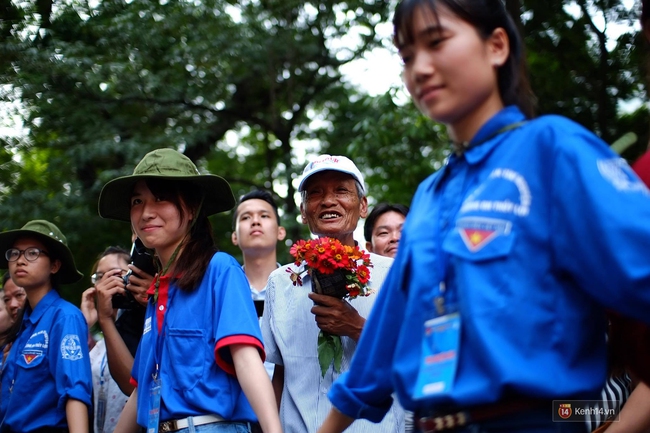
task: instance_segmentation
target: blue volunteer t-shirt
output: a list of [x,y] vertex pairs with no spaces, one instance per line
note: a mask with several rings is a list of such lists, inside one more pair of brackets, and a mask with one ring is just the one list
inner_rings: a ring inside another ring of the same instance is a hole
[[[596,399],[606,379],[606,307],[647,322],[650,309],[650,261],[646,260],[650,241],[650,192],[622,159],[592,133],[564,117],[545,116],[523,123],[524,115],[514,106],[502,110],[483,126],[472,141],[480,144],[459,155],[452,155],[446,165],[419,186],[404,225],[397,256],[362,335],[350,369],[334,385],[328,396],[337,408],[349,416],[377,421],[383,417],[394,391],[406,409],[458,408],[491,403],[511,396],[550,399]],[[461,318],[458,366],[452,385],[444,390],[423,386],[416,381],[423,365],[423,342],[426,321],[449,312],[458,312]],[[445,313],[436,308],[438,297],[444,299]]]
[[4,422],[3,427],[16,432],[26,432],[42,428],[67,428],[65,408],[69,399],[79,400],[90,407],[92,392],[92,380],[87,341],[88,329],[84,317],[78,308],[61,298],[56,290],[52,290],[41,299],[34,310],[27,306],[24,314],[21,333],[13,344],[4,366],[1,383],[0,418]]
[[132,377],[138,389],[137,421],[140,426],[147,426],[151,401],[152,375],[155,371],[156,359],[159,358],[161,385],[160,421],[210,414],[217,414],[230,421],[256,421],[256,417],[235,376],[229,346],[235,344],[248,344],[257,347],[264,358],[261,334],[246,276],[234,258],[219,251],[212,257],[199,288],[190,292],[182,291],[166,277],[161,277],[157,301],[150,300],[146,315],[143,336],[134,361]]

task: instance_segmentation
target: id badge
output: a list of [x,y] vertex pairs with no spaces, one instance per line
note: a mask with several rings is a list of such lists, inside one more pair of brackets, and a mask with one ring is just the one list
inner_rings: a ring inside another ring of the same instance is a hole
[[460,330],[461,322],[459,313],[453,313],[427,320],[424,324],[424,333],[422,341],[422,353],[419,370],[414,392],[414,399],[421,399],[449,393],[452,387],[455,376],[458,360],[458,352],[460,340]]
[[97,418],[96,422],[99,432],[100,433],[104,433],[104,428],[106,412],[107,400],[107,394],[105,389],[103,385],[100,385],[100,388],[97,405]]
[[161,381],[159,378],[154,380],[150,392],[150,402],[149,419],[148,424],[147,433],[158,433],[160,414],[161,386]]

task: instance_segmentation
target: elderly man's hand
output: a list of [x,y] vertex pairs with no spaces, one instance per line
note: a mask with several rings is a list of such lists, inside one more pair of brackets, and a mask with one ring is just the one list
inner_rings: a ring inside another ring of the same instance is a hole
[[335,298],[330,296],[313,293],[309,293],[309,297],[315,304],[311,311],[315,316],[315,320],[317,325],[321,330],[330,334],[349,337],[358,342],[362,330],[366,320],[358,314],[357,310],[350,305],[347,301]]

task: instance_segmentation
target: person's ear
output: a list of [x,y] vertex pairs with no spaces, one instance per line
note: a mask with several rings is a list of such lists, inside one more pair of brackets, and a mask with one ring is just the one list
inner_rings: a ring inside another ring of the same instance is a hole
[[236,231],[233,231],[231,235],[231,240],[233,244],[233,245],[237,246],[238,244],[238,240],[237,236]]
[[280,241],[284,240],[286,236],[286,230],[284,227],[280,226],[278,228],[278,233],[277,240]]
[[300,206],[301,220],[302,224],[307,224],[308,222],[305,210],[303,205],[301,202]]
[[62,263],[61,261],[57,259],[52,262],[51,261],[51,266],[50,271],[51,269],[51,274],[55,274],[60,270]]
[[370,242],[366,242],[366,249],[367,251],[372,253],[374,252],[372,247],[372,243]]
[[360,217],[362,218],[366,218],[368,213],[368,204],[367,197],[363,196],[360,201]]
[[494,30],[486,42],[491,64],[496,68],[503,66],[507,61],[510,54],[510,47],[509,38],[504,28],[500,27]]

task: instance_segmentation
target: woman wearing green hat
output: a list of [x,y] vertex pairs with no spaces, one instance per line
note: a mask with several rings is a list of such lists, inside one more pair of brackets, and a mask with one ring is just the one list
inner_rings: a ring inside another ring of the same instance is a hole
[[35,220],[27,223],[19,230],[8,231],[0,234],[0,269],[8,268],[12,280],[26,290],[27,300],[19,334],[15,338],[2,372],[0,407],[0,431],[5,432],[88,432],[88,416],[92,392],[92,383],[86,336],[88,332],[85,320],[79,309],[61,298],[55,288],[60,284],[76,283],[83,275],[77,271],[72,254],[67,246],[66,239],[56,225],[44,220]]
[[171,149],[159,149],[146,155],[136,167],[133,175],[115,179],[104,186],[99,199],[99,212],[102,217],[130,222],[134,231],[146,246],[154,251],[161,269],[149,291],[150,296],[141,343],[134,361],[132,379],[136,387],[119,420],[115,432],[138,432],[141,426],[152,432],[248,432],[252,423],[258,419],[264,432],[281,432],[277,408],[270,381],[263,365],[264,352],[260,330],[246,277],[234,258],[216,249],[208,216],[231,209],[235,203],[230,187],[223,178],[212,175],[201,175],[194,164],[185,156]]

